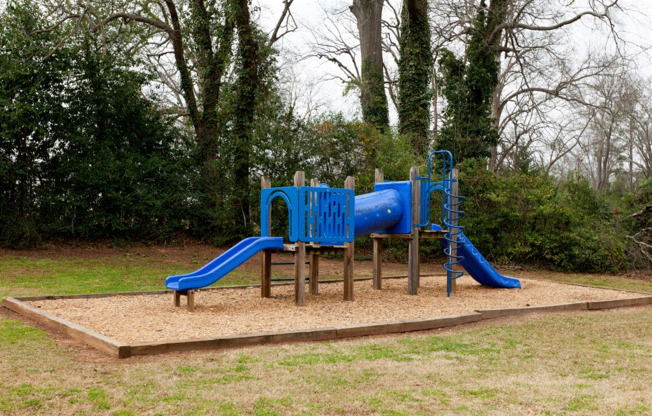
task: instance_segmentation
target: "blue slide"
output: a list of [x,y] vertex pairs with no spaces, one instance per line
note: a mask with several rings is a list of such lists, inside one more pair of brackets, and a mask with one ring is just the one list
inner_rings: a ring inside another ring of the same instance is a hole
[[[499,288],[521,288],[520,280],[514,278],[505,276],[497,272],[485,258],[462,232],[458,236],[458,255],[463,257],[459,263],[468,273],[471,277],[483,285]],[[429,227],[433,230],[440,230],[442,229],[439,225],[433,224]],[[447,247],[448,243],[445,239],[439,241]]]
[[259,252],[266,249],[283,249],[283,237],[250,237],[243,240],[203,267],[196,271],[188,274],[171,276],[166,279],[166,288],[174,290],[183,290],[194,289],[210,285],[217,281],[240,265]]
[[485,258],[476,248],[462,232],[458,237],[458,254],[464,257],[460,262],[463,267],[475,280],[484,285],[492,287],[503,288],[521,288],[520,281],[515,278],[505,276],[497,272]]

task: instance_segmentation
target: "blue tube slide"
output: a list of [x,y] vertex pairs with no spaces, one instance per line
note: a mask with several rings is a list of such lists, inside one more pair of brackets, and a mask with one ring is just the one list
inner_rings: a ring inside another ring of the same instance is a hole
[[[471,277],[483,285],[499,288],[521,288],[520,280],[514,278],[505,276],[497,272],[486,259],[462,232],[458,236],[458,249],[457,254],[463,257],[460,261],[460,265],[466,270]],[[440,230],[442,229],[439,225],[431,224],[431,230]],[[443,239],[439,241],[447,248],[448,243],[447,240]]]
[[365,235],[373,232],[391,228],[400,222],[404,211],[403,204],[400,193],[394,189],[386,189],[384,190],[360,195],[355,197],[355,237]]
[[181,275],[171,276],[166,279],[166,288],[174,290],[184,290],[200,288],[210,285],[214,283],[259,252],[266,249],[283,249],[283,237],[250,237],[243,240],[203,267],[192,273]]

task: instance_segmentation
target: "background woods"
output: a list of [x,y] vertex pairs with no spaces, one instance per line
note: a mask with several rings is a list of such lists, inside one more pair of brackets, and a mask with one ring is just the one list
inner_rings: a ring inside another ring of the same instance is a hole
[[[411,164],[422,164],[431,149],[450,149],[459,163],[470,237],[491,260],[534,264],[568,270],[615,270],[650,267],[652,259],[652,104],[646,39],[628,36],[632,22],[650,22],[634,1],[612,0],[557,2],[538,0],[476,0],[334,1],[310,12],[319,16],[320,25],[311,24],[292,0],[272,4],[233,0],[164,0],[141,2],[31,0],[0,3],[0,245],[13,248],[31,246],[53,239],[117,239],[167,242],[180,237],[194,237],[219,245],[257,232],[259,175],[269,175],[276,186],[290,184],[295,169],[336,186],[354,174],[359,192],[372,189],[374,167],[383,168],[386,179],[403,179]],[[323,92],[342,87],[344,105],[328,103]]]

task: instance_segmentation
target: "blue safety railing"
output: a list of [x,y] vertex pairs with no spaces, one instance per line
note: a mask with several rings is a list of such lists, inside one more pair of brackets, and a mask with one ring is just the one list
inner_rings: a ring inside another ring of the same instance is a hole
[[277,198],[284,200],[288,208],[289,224],[289,233],[288,237],[290,241],[314,242],[327,245],[333,245],[354,241],[354,205],[355,195],[353,190],[323,186],[317,187],[287,187],[267,188],[261,190],[261,237],[270,237],[271,227],[269,220],[269,212],[273,201]]
[[[419,227],[427,227],[431,222],[431,194],[435,191],[442,191],[442,214],[441,221],[442,225],[447,231],[445,235],[446,245],[444,251],[448,260],[442,265],[447,272],[447,296],[450,296],[451,286],[452,281],[462,276],[464,272],[459,270],[454,270],[454,266],[462,261],[464,256],[457,254],[459,237],[465,229],[459,225],[460,219],[464,214],[460,207],[465,198],[452,193],[453,183],[457,181],[453,176],[453,155],[448,151],[432,151],[428,158],[428,173],[426,177],[417,177],[421,182],[421,211]],[[441,157],[441,180],[433,182],[432,165],[434,156]]]
[[338,188],[318,187],[302,187],[299,191],[300,210],[299,215],[299,225],[300,241],[309,242],[316,242],[322,244],[339,244],[354,241],[354,205],[355,195],[354,190]]

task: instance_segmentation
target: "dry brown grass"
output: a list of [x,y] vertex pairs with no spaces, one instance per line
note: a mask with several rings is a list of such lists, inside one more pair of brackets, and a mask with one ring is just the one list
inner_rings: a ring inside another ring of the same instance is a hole
[[462,414],[609,415],[650,414],[652,407],[652,307],[632,309],[534,316],[502,321],[498,326],[482,324],[465,329],[327,343],[252,348],[219,352],[179,354],[152,358],[134,358],[118,362],[77,349],[66,350],[51,342],[43,333],[13,321],[2,320],[0,411],[11,415],[44,414],[112,414],[337,415],[399,415]]

